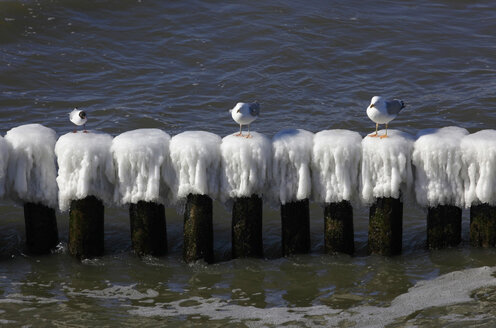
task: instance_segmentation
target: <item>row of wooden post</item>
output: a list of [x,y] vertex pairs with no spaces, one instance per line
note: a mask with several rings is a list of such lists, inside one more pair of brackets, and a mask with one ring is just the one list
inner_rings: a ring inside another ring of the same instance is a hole
[[[69,237],[68,246],[70,254],[78,258],[87,258],[104,255],[104,207],[102,202],[92,195],[80,200],[72,200],[70,208]],[[183,257],[186,262],[201,260],[211,264],[214,260],[213,247],[213,211],[212,200],[209,196],[190,194],[187,198],[184,216],[184,234]],[[258,196],[234,198],[232,217],[232,258],[254,257],[263,258],[262,225],[263,200]],[[397,198],[380,198],[370,207],[368,244],[370,254],[399,255],[402,249],[403,203]],[[163,205],[141,201],[136,204],[131,204],[129,208],[132,245],[135,252],[140,255],[160,256],[167,253],[167,239],[165,209]],[[310,252],[310,230],[309,199],[281,204],[282,242],[282,255],[286,256]],[[25,203],[24,210],[28,251],[34,254],[49,253],[59,243],[55,210],[39,204]],[[354,254],[353,208],[347,200],[342,202],[326,204],[324,209],[325,241],[325,252]],[[457,246],[461,241],[461,208],[449,205],[441,205],[427,210],[427,245],[431,249]],[[470,239],[473,246],[480,247],[496,246],[496,212],[494,207],[483,204],[471,207]]]

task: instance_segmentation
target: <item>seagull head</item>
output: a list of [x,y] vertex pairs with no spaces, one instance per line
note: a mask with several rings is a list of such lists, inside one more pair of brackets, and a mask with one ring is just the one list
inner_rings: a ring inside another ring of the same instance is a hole
[[374,96],[373,98],[372,96],[371,102],[369,106],[369,108],[375,108],[379,109],[379,110],[385,106],[385,99],[381,96]]
[[242,102],[238,102],[235,106],[231,111],[235,111],[233,112],[239,113],[241,110],[246,104]]

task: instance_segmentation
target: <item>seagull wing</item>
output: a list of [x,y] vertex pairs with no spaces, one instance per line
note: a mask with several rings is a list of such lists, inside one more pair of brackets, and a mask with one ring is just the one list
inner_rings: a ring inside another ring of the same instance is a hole
[[390,101],[386,101],[386,108],[388,115],[397,115],[405,106],[403,101],[395,99],[395,100]]

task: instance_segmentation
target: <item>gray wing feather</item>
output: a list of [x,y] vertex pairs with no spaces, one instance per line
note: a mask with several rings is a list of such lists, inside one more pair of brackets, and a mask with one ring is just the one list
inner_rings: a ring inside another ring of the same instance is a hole
[[260,111],[260,107],[259,103],[255,102],[256,103],[251,103],[249,106],[250,114],[253,116],[259,116]]
[[395,115],[399,113],[405,106],[403,101],[395,99],[395,100],[390,101],[386,101],[386,108],[389,115]]

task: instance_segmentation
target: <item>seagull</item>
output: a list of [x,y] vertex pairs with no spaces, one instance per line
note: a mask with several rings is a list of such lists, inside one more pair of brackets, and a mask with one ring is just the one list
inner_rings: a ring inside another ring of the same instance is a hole
[[251,104],[240,102],[239,101],[234,108],[230,110],[232,117],[240,126],[240,132],[234,136],[243,136],[242,131],[242,125],[248,125],[248,134],[243,137],[251,138],[250,131],[250,125],[259,115],[260,110],[260,106],[258,102],[251,103]]
[[[87,121],[87,117],[86,113],[82,110],[79,110],[77,107],[73,109],[69,115],[70,117],[70,121],[76,125],[79,126],[83,125],[84,126],[84,130],[83,133],[87,133],[86,129],[85,128],[85,124]],[[74,130],[74,134],[75,133],[78,131]]]
[[386,124],[386,131],[385,135],[380,136],[380,138],[388,138],[387,133],[388,123],[394,119],[398,114],[405,106],[404,101],[396,99],[392,100],[387,100],[380,96],[374,96],[371,100],[371,102],[367,109],[367,115],[372,121],[376,123],[376,129],[375,134],[368,135],[371,137],[378,137],[378,124]]

